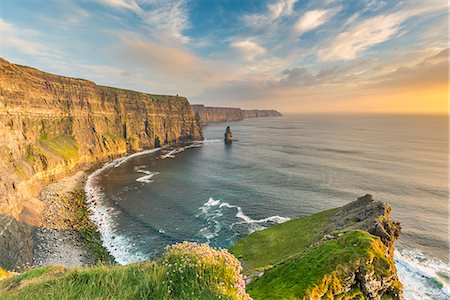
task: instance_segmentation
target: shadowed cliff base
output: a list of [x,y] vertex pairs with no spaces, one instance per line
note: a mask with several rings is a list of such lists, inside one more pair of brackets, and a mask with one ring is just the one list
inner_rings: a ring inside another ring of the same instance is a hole
[[244,110],[240,108],[214,107],[210,107],[199,104],[191,105],[191,106],[196,118],[202,126],[211,123],[237,121],[249,118],[264,117],[279,117],[283,115],[275,110]]
[[[0,58],[0,129],[0,187],[0,221],[2,228],[0,239],[0,266],[20,265],[29,262],[32,245],[31,231],[33,227],[44,227],[43,216],[45,204],[38,196],[44,185],[86,169],[93,165],[134,152],[180,142],[203,139],[202,133],[186,97],[147,94],[138,92],[96,85],[94,82],[50,74],[28,67],[13,64]],[[12,241],[20,241],[11,248]],[[5,253],[12,251],[21,253]]]

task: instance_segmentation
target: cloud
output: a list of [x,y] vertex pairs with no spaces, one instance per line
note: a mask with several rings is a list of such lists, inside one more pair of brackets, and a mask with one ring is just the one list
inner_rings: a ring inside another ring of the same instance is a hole
[[373,83],[367,85],[368,88],[381,89],[410,90],[413,88],[433,86],[441,86],[448,85],[449,49],[444,49],[437,54],[426,58],[421,62],[413,66],[406,66],[400,67],[393,71],[375,78]]
[[129,10],[134,12],[140,15],[143,11],[136,1],[134,0],[97,0],[98,3],[111,7],[115,9]]
[[8,48],[21,53],[34,56],[41,57],[50,57],[59,55],[61,52],[54,47],[50,47],[46,44],[42,42],[42,34],[38,31],[23,28],[19,27],[0,18],[1,46],[2,52]]
[[400,28],[400,24],[406,19],[398,14],[393,14],[376,16],[365,20],[353,26],[347,31],[340,33],[336,38],[332,40],[328,46],[318,51],[318,58],[323,61],[344,60],[351,60],[356,58],[358,54],[372,46],[385,41],[395,36],[398,32]]
[[162,43],[159,41],[150,41],[142,37],[128,33],[121,33],[117,35],[120,42],[118,56],[133,64],[134,67],[146,69],[146,72],[155,73],[167,76],[172,80],[181,80],[206,83],[210,82],[216,78],[216,74],[213,67],[207,62],[200,59],[186,48],[176,44]]
[[327,22],[330,17],[330,11],[328,10],[311,10],[302,15],[297,22],[295,26],[295,31],[298,33],[304,33],[308,31],[312,30]]
[[294,5],[299,0],[278,0],[267,5],[265,13],[259,14],[252,14],[244,16],[244,20],[247,25],[254,28],[262,28],[273,22],[278,19],[292,15],[294,12]]
[[165,1],[153,3],[151,7],[142,14],[142,19],[147,28],[152,34],[161,38],[175,40],[185,44],[189,42],[189,37],[183,34],[183,31],[189,28],[189,20],[187,4],[185,0],[180,0],[178,1]]
[[247,60],[251,61],[255,59],[257,57],[266,54],[266,50],[255,42],[247,40],[242,40],[244,41],[237,41],[230,44],[231,48],[235,49],[236,50]]
[[292,14],[294,5],[297,1],[298,0],[282,0],[278,1],[268,5],[268,10],[270,13],[270,18],[273,20],[277,19],[284,16],[288,16]]

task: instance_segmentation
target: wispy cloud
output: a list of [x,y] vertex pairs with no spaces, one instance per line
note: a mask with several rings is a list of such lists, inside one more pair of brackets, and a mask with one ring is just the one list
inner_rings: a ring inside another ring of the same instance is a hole
[[182,33],[189,27],[189,21],[187,7],[187,2],[183,0],[179,0],[177,1],[166,1],[155,3],[143,13],[142,19],[148,31],[162,39],[170,39],[178,41],[185,44],[189,42],[189,37]]
[[295,31],[300,34],[314,29],[327,22],[331,15],[329,10],[311,10],[302,15],[297,22],[295,26]]
[[247,25],[254,28],[260,28],[268,25],[272,22],[278,19],[292,15],[294,11],[294,5],[299,0],[278,0],[268,4],[264,13],[244,15],[244,20]]
[[4,19],[0,18],[1,45],[0,49],[2,53],[8,49],[10,49],[14,51],[18,51],[25,54],[40,57],[46,57],[58,55],[62,52],[57,49],[58,48],[52,47],[42,41],[43,34],[36,30],[25,28],[18,27],[11,23],[5,21]]
[[233,42],[231,42],[230,47],[236,50],[247,60],[251,61],[255,59],[257,57],[266,54],[266,50],[255,42],[247,40]]
[[141,8],[135,0],[95,0],[99,3],[112,8],[116,9],[129,10],[139,14],[143,12]]
[[404,21],[404,18],[398,14],[391,14],[387,15],[381,15],[363,21],[350,28],[349,30],[341,33],[334,39],[331,42],[326,48],[322,49],[318,52],[318,56],[322,61],[343,60],[351,60],[356,58],[359,53],[374,45],[385,41],[395,36],[398,32],[400,28],[400,24]]

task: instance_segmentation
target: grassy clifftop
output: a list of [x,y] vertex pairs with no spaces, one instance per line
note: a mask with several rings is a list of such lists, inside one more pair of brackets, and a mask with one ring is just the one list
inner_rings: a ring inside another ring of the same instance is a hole
[[373,200],[369,194],[343,207],[326,211],[302,218],[292,220],[265,230],[256,232],[242,239],[232,246],[231,251],[242,263],[244,268],[243,273],[249,276],[251,282],[246,290],[253,299],[358,299],[364,298],[375,299],[402,299],[402,286],[398,279],[392,254],[393,250],[392,246],[399,233],[399,224],[389,220],[390,207],[384,203]]

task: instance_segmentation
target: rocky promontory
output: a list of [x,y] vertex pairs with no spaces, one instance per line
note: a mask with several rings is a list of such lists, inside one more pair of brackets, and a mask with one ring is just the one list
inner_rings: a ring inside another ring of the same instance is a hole
[[244,268],[244,274],[248,275],[248,292],[253,299],[403,299],[402,286],[398,277],[393,257],[394,249],[393,245],[400,233],[400,224],[390,220],[391,207],[387,204],[373,199],[371,195],[366,195],[340,208],[333,209],[302,218],[292,220],[252,234],[240,240],[231,248],[231,252],[241,260]]
[[92,81],[49,74],[33,68],[17,65],[0,58],[0,226],[0,266],[11,268],[31,261],[32,229],[45,226],[44,213],[48,209],[47,204],[38,197],[44,185],[87,168],[93,164],[130,153],[181,141],[202,139],[202,132],[194,116],[189,102],[185,97],[149,94],[97,85]]
[[198,104],[191,105],[191,106],[195,116],[201,125],[205,125],[211,123],[223,122],[236,121],[242,120],[247,118],[266,117],[278,117],[283,115],[275,110],[244,110],[240,108],[216,107],[210,107]]

